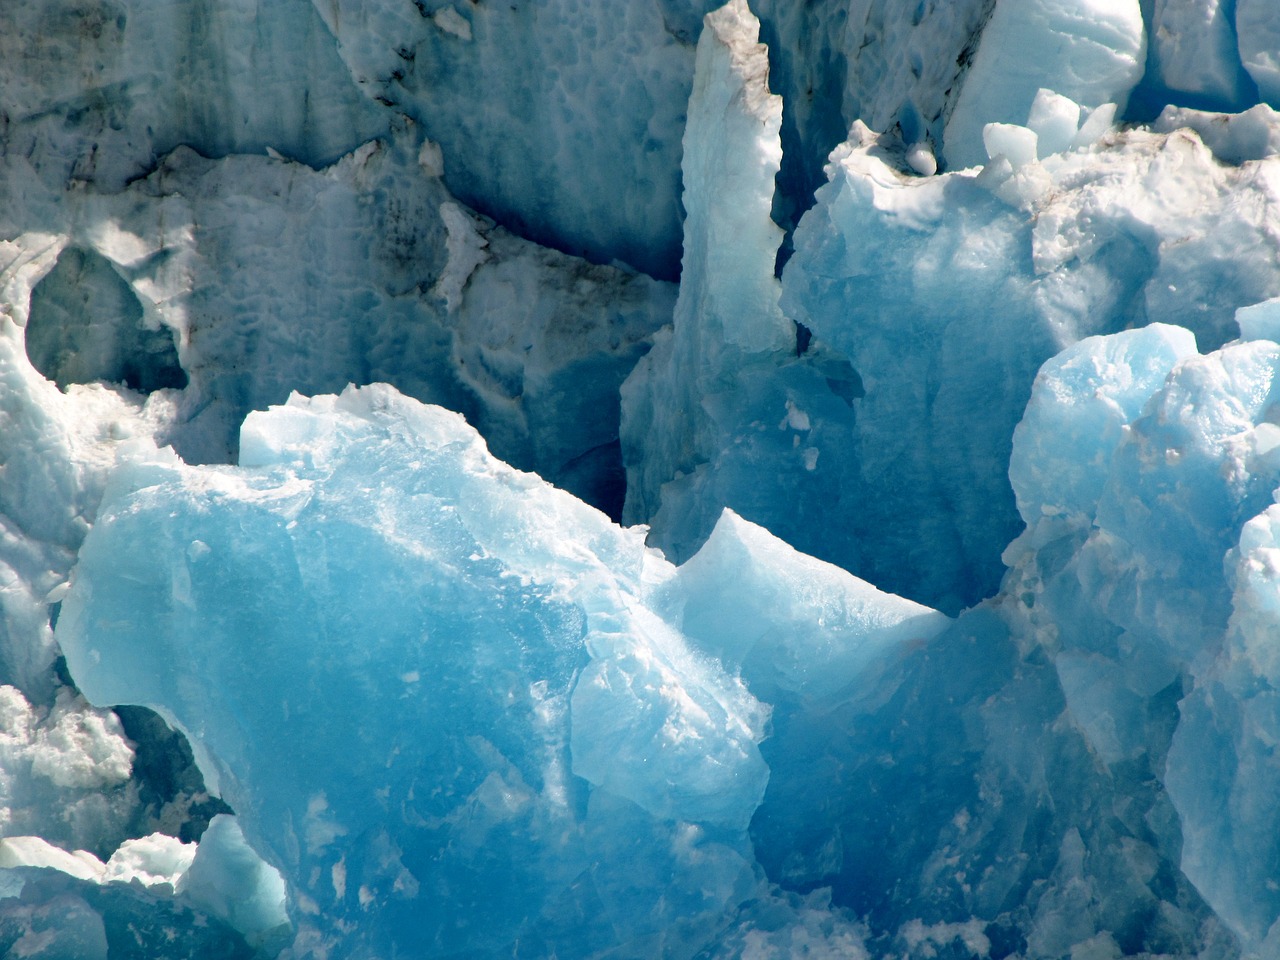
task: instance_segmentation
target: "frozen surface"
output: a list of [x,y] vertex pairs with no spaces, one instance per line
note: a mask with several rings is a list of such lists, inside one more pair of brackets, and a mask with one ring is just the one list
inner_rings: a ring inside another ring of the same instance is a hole
[[323,22],[307,0],[260,3],[255,0],[108,0],[99,4],[75,0],[14,0],[5,5],[0,53],[5,78],[0,100],[6,118],[0,137],[5,156],[28,156],[43,183],[60,186],[69,180],[115,190],[153,168],[156,158],[185,143],[207,156],[263,152],[267,147],[309,164],[327,164],[386,127],[386,111],[364,96],[338,56]]
[[1236,26],[1239,39],[1239,52],[1245,69],[1256,84],[1262,98],[1273,106],[1280,106],[1280,44],[1280,12],[1264,0],[1236,0]]
[[0,19],[0,955],[57,958],[625,957],[904,960],[1272,960],[1280,948],[1275,691],[1280,515],[1277,13],[1268,0],[813,0],[597,2],[14,0]]
[[[906,171],[901,144],[856,127],[852,141],[833,155],[829,183],[796,233],[796,253],[784,271],[782,307],[851,363],[866,394],[855,401],[856,508],[843,515],[860,548],[858,573],[887,588],[952,611],[993,591],[1000,575],[998,553],[1018,527],[1006,474],[1012,431],[1023,411],[1035,371],[1044,360],[1083,336],[1159,321],[1186,325],[1206,348],[1236,337],[1234,310],[1280,293],[1272,219],[1277,159],[1262,146],[1252,148],[1253,163],[1227,166],[1189,129],[1117,132],[1094,122],[1101,108],[1082,122],[1071,150],[1033,161],[1028,148],[1017,153],[1017,168],[1003,152],[979,173],[963,172],[923,178]],[[1269,107],[1234,119],[1239,131],[1263,146],[1272,135]],[[1205,117],[1226,160],[1245,159],[1223,124]],[[992,141],[999,146],[1031,140],[1011,130]]]
[[416,119],[443,148],[446,183],[460,198],[526,236],[601,263],[619,260],[664,279],[677,277],[680,238],[679,149],[700,17],[712,3],[653,0],[616,5],[560,0],[530,4],[381,0],[334,3],[316,0],[315,6],[337,40],[336,50],[368,94]]
[[675,289],[632,272],[597,266],[521,241],[455,203],[429,163],[430,145],[409,123],[320,171],[268,156],[236,156],[214,163],[183,147],[166,157],[152,174],[115,195],[31,188],[28,165],[14,157],[0,172],[20,200],[3,214],[15,260],[4,273],[9,288],[32,292],[15,298],[30,360],[60,386],[103,379],[146,392],[187,386],[164,437],[191,461],[225,461],[234,457],[236,433],[245,412],[284,400],[291,389],[338,390],[349,382],[388,381],[419,397],[466,412],[507,460],[542,472],[587,499],[622,509],[617,387],[649,345],[649,335],[669,319]]

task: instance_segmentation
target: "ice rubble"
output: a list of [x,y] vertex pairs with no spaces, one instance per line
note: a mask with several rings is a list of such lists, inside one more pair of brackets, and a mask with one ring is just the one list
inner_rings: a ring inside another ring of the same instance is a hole
[[[631,954],[693,955],[708,947],[735,912],[746,926],[759,899],[776,912],[795,908],[769,891],[752,855],[746,829],[765,792],[768,770],[758,748],[769,712],[743,683],[825,703],[855,695],[876,667],[940,630],[947,619],[867,586],[839,569],[797,556],[760,529],[726,514],[704,564],[678,570],[643,544],[643,530],[622,530],[579,501],[495,460],[460,418],[378,386],[281,406],[246,420],[239,468],[191,467],[158,453],[117,471],[59,620],[59,639],[81,687],[96,702],[144,702],[199,738],[206,764],[255,845],[289,877],[301,943],[346,955],[470,951],[486,955],[576,953],[613,946]],[[724,636],[724,611],[759,599],[767,571],[780,558],[797,559],[807,589],[789,600],[803,635],[775,629],[754,641]],[[717,551],[736,560],[733,601]],[[855,929],[836,914],[827,924]]]
[[[245,3],[57,2],[5,9],[0,302],[0,951],[41,957],[515,955],[1269,959],[1280,947],[1274,803],[1277,452],[1276,15],[1264,0],[1048,3],[845,0],[747,4],[637,4]],[[626,464],[626,528],[505,459],[617,513]],[[683,230],[680,292],[625,265],[671,278]]]

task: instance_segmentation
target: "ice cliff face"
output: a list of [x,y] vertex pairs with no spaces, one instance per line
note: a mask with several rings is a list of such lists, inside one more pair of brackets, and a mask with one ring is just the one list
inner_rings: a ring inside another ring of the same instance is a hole
[[33,957],[553,957],[1270,960],[1280,951],[1277,657],[1280,537],[1280,17],[1265,0],[786,2],[306,0],[13,0],[0,19],[0,954]]

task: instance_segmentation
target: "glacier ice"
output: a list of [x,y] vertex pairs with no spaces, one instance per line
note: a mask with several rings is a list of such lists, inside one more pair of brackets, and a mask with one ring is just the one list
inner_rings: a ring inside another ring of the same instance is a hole
[[963,86],[945,124],[945,153],[950,166],[956,169],[984,163],[981,134],[986,123],[1022,123],[1039,89],[1048,87],[1090,109],[1111,102],[1123,104],[1142,74],[1146,39],[1140,8],[1136,0],[1105,2],[1094,0],[996,0],[971,61]]
[[1267,0],[825,0],[453,2],[442,0],[14,1],[0,15],[0,955],[53,958],[491,956],[1052,960],[1271,960],[1280,948],[1275,679],[1280,525],[1277,18]]
[[[327,944],[354,924],[343,951],[507,951],[518,941],[555,950],[567,918],[604,909],[621,944],[653,937],[678,918],[690,936],[751,893],[755,884],[744,833],[768,775],[757,748],[766,712],[738,681],[690,649],[677,631],[646,607],[646,593],[671,575],[666,562],[577,500],[493,460],[461,418],[373,387],[250,415],[242,436],[240,469],[188,467],[162,456],[122,471],[82,551],[75,586],[63,606],[58,635],[80,688],[100,703],[144,703],[198,736],[219,787],[255,840],[290,876],[304,936]],[[671,883],[645,887],[607,867],[618,843],[635,863],[677,872]],[[193,686],[186,680],[195,670],[216,681]],[[340,711],[330,699],[336,683],[344,689]],[[146,542],[147,550],[127,556],[128,544]],[[381,464],[372,486],[365,465]]]
[[[882,586],[951,611],[993,592],[1001,572],[995,557],[1019,527],[1006,474],[1012,436],[1039,364],[1079,338],[1155,321],[1186,325],[1208,347],[1235,337],[1234,310],[1274,296],[1280,287],[1268,223],[1275,158],[1226,166],[1186,127],[1162,134],[1140,129],[1107,133],[1095,143],[1015,167],[1005,157],[981,169],[921,178],[904,169],[901,143],[857,127],[850,142],[833,155],[830,183],[796,232],[797,251],[783,274],[782,307],[853,364],[864,389],[853,430],[861,508],[849,516],[861,553],[857,571]],[[846,305],[855,301],[867,310],[861,323],[848,323]]]

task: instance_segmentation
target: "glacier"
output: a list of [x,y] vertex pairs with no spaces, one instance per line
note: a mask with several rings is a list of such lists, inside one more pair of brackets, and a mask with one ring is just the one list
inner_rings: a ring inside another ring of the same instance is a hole
[[12,0],[0,18],[0,956],[52,959],[502,957],[919,960],[1270,960],[1280,955],[1280,656],[1280,15],[1267,0],[628,0],[314,0]]

